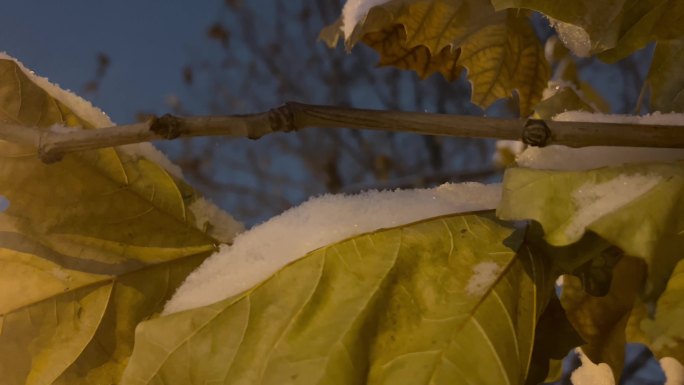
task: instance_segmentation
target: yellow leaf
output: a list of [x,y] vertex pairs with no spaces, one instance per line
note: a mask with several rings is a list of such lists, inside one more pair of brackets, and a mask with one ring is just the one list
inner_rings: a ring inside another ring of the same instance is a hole
[[[370,9],[365,19],[355,26],[351,35],[346,37],[345,44],[349,49],[361,40],[380,53],[380,65],[390,65],[415,71],[422,78],[439,71],[447,80],[452,81],[458,79],[462,66],[468,69],[468,77],[473,85],[472,101],[485,108],[498,99],[510,97],[514,91],[519,95],[521,115],[526,116],[532,112],[532,107],[540,98],[549,76],[550,71],[539,40],[536,36],[525,13],[515,12],[496,12],[488,0],[429,1],[425,0],[393,0]],[[339,21],[321,31],[321,38],[330,46],[334,46],[341,35]]]
[[500,98],[508,97],[515,89],[519,96],[519,106],[521,116],[528,116],[532,111],[533,106],[540,100],[550,74],[549,66],[545,59],[543,50],[527,18],[510,14],[506,19],[498,23],[488,25],[471,36],[464,42],[459,63],[468,69],[468,77],[473,85],[472,101],[484,108]]
[[605,362],[610,366],[617,380],[624,364],[624,348],[626,340],[626,330],[631,312],[634,306],[637,295],[641,292],[645,275],[645,264],[637,258],[627,257],[622,257],[613,270],[612,280],[608,294],[602,297],[592,297],[584,291],[580,280],[573,276],[565,275],[562,288],[561,302],[571,323],[586,343],[582,348],[585,354],[595,363]]
[[420,45],[410,48],[406,48],[406,34],[403,25],[394,25],[382,31],[368,33],[362,37],[364,42],[381,54],[378,66],[393,66],[402,69],[409,70],[413,70],[423,79],[436,72],[441,73],[447,81],[453,81],[458,79],[462,68],[457,65],[459,50],[454,50],[450,47],[445,47],[440,51],[438,55],[433,56],[425,45]]
[[[139,322],[154,315],[189,273],[224,240],[230,241],[240,226],[225,213],[225,223],[208,223],[221,216],[207,210],[207,204],[185,183],[151,160],[156,155],[140,147],[110,148],[67,155],[59,163],[46,165],[37,158],[36,149],[0,141],[0,194],[9,201],[9,206],[0,216],[0,371],[3,384],[102,384],[117,383],[132,349],[134,329]],[[57,125],[86,129],[112,124],[103,114],[81,99],[60,89],[31,73],[13,59],[0,54],[0,120],[51,131]],[[205,229],[225,228],[224,234],[210,235]]]

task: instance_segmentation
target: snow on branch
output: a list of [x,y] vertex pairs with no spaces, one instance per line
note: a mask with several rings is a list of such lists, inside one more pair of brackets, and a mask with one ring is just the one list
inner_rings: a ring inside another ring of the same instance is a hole
[[[490,138],[513,140],[521,140],[527,144],[540,147],[557,144],[573,147],[598,146],[652,147],[665,148],[684,148],[684,126],[667,124],[663,125],[638,121],[593,121],[587,122],[567,121],[507,119],[427,113],[361,109],[303,104],[291,102],[265,112],[245,115],[188,117],[168,115],[153,118],[144,123],[116,126],[87,130],[43,130],[0,122],[0,139],[35,147],[43,160],[47,162],[59,160],[65,153],[164,139],[200,136],[221,136],[244,137],[255,139],[274,132],[289,132],[311,127],[326,128],[353,128],[447,136]],[[684,122],[682,115],[677,114],[679,122]]]

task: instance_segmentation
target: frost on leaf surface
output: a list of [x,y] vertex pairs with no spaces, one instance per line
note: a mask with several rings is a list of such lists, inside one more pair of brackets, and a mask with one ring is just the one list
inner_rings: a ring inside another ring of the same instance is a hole
[[[551,275],[545,268],[542,258],[522,245],[523,231],[495,219],[491,211],[443,216],[393,228],[364,233],[315,250],[291,263],[247,291],[212,304],[162,316],[139,325],[136,332],[136,346],[124,376],[124,384],[164,383],[168,385],[204,382],[252,384],[363,384],[378,385],[479,383],[521,385],[525,380],[534,338],[534,325],[548,298]],[[372,193],[374,205],[390,199],[395,210],[406,211],[400,206],[417,200],[416,205],[430,207],[429,200],[419,198],[431,190],[404,195],[410,200],[397,200],[388,194]],[[479,290],[475,294],[467,287],[475,275]],[[339,201],[350,198],[338,197],[339,210],[349,210],[350,206]],[[371,204],[356,207],[371,209]]]
[[[110,148],[68,154],[58,163],[47,165],[38,159],[35,148],[0,140],[0,193],[10,204],[0,214],[0,369],[3,384],[57,384],[118,383],[133,346],[133,333],[137,323],[161,311],[165,302],[190,271],[215,249],[220,241],[195,223],[196,216],[188,207],[200,197],[193,189],[153,161],[154,157]],[[2,54],[0,58],[0,120],[44,130],[58,131],[93,128],[111,125],[111,121],[89,103],[35,75],[12,58]],[[223,234],[225,240],[234,234]]]
[[492,209],[499,203],[500,186],[474,183],[458,184],[447,184],[431,189],[384,191],[370,191],[351,196],[339,195],[328,195],[312,199],[236,237],[232,246],[223,246],[219,252],[208,259],[197,271],[193,272],[166,307],[165,313],[171,313],[212,303],[237,294],[257,284],[285,265],[313,250],[358,234],[413,222],[423,219],[461,212]]

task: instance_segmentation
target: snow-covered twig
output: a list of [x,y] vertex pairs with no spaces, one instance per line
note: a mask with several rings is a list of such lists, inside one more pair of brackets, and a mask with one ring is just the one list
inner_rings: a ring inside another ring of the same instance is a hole
[[246,115],[191,117],[181,117],[166,115],[142,123],[87,130],[44,130],[0,123],[0,139],[36,147],[42,159],[48,162],[58,160],[64,153],[163,139],[200,136],[229,136],[256,139],[273,132],[289,132],[309,127],[330,128],[354,128],[433,135],[521,140],[530,145],[537,146],[560,144],[574,147],[597,146],[614,146],[684,148],[684,126],[589,122],[576,122],[506,119],[426,113],[360,109],[292,103],[288,103],[266,112]]

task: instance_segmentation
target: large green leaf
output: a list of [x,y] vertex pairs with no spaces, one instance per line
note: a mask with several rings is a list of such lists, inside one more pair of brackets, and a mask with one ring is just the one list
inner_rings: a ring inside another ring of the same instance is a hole
[[564,23],[556,27],[564,40],[569,46],[582,45],[587,54],[599,54],[600,58],[606,61],[613,62],[623,58],[646,45],[650,41],[684,37],[684,3],[678,0],[619,0],[599,1],[583,0],[568,2],[537,0],[492,0],[492,4],[499,10],[514,8],[525,8],[537,11]]
[[684,248],[684,198],[684,161],[669,163],[629,164],[623,166],[576,172],[567,172],[516,168],[510,169],[505,173],[502,201],[497,211],[499,218],[511,220],[531,219],[540,223],[544,229],[546,241],[555,246],[564,246],[578,242],[587,231],[591,231],[622,250],[628,255],[641,258],[646,261],[649,270],[647,292],[656,295],[663,290],[666,281],[675,265],[682,257],[681,252]]
[[[3,384],[116,383],[132,350],[134,327],[141,321],[156,313],[188,273],[216,248],[219,239],[229,240],[239,225],[226,215],[222,224],[230,230],[217,238],[208,233],[212,223],[199,223],[212,215],[192,209],[205,204],[189,186],[146,157],[150,152],[136,147],[121,149],[110,148],[68,155],[56,164],[46,165],[37,158],[36,149],[0,141],[0,194],[9,201],[9,206],[0,216],[0,367]],[[38,78],[12,59],[0,55],[0,120],[51,131],[53,125],[79,126],[85,129],[112,123],[86,102]]]
[[[415,70],[422,78],[439,71],[448,80],[457,80],[461,68],[468,68],[468,77],[473,86],[472,101],[485,108],[500,98],[510,97],[513,92],[518,92],[521,116],[530,115],[532,107],[540,98],[549,76],[549,66],[544,57],[543,50],[526,15],[518,12],[495,12],[488,0],[429,1],[425,0],[393,0],[372,8],[365,19],[355,26],[353,32],[345,41],[349,49],[361,40],[373,48],[380,54],[380,65],[391,65],[404,69]],[[321,37],[331,46],[336,44],[341,34],[339,22],[321,32]]]
[[136,345],[122,382],[126,384],[181,384],[198,383],[233,384],[524,384],[530,361],[536,320],[552,293],[547,282],[552,279],[540,257],[521,245],[522,232],[497,221],[491,214],[464,214],[433,219],[397,228],[361,235],[315,251],[287,266],[263,283],[247,292],[211,305],[169,315],[142,323],[136,333]]

